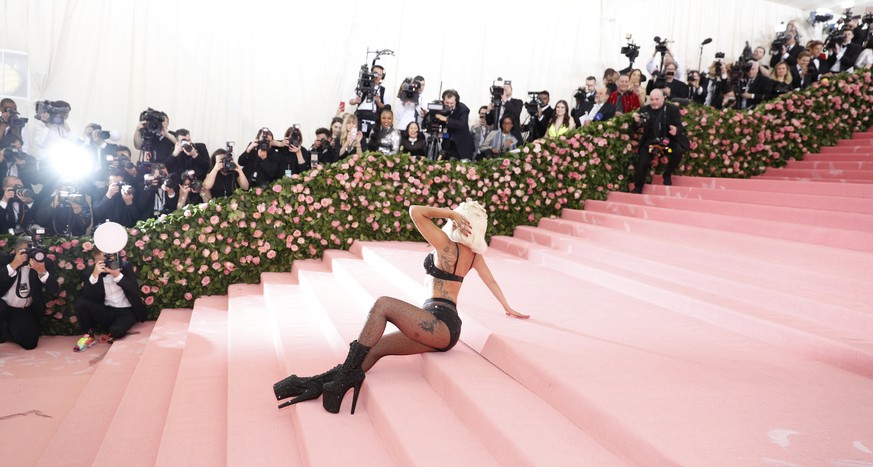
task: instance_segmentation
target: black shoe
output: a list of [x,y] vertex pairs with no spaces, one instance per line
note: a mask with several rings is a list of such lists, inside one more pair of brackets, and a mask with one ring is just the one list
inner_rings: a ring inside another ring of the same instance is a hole
[[667,186],[671,186],[672,184],[672,179],[671,174],[664,174],[663,177],[663,185]]
[[361,366],[371,347],[362,346],[358,341],[353,341],[350,345],[350,351],[342,367],[336,374],[331,382],[326,383],[323,387],[323,406],[328,412],[335,413],[339,412],[343,398],[349,389],[354,388],[351,413],[354,414],[359,393],[363,382],[365,378],[365,374]]
[[[277,400],[282,400],[289,397],[298,396],[308,392],[311,393],[313,388],[317,388],[318,394],[314,398],[321,394],[321,389],[324,384],[332,380],[335,375],[340,369],[342,365],[337,366],[321,374],[308,377],[301,377],[292,375],[274,384],[273,389]],[[280,408],[286,406],[284,403]]]
[[632,193],[638,194],[642,194],[644,185],[639,185],[641,186],[635,187],[632,191]]

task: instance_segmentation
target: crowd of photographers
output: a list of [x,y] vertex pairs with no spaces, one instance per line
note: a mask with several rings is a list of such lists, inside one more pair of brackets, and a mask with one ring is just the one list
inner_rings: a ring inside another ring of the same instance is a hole
[[[0,205],[0,232],[26,235],[36,226],[41,236],[83,236],[107,220],[132,228],[139,220],[159,217],[192,204],[232,195],[236,190],[267,186],[275,181],[310,169],[315,164],[332,163],[366,150],[392,154],[400,152],[431,159],[480,160],[516,151],[524,143],[559,137],[573,129],[629,112],[643,133],[633,190],[640,193],[652,158],[665,154],[669,159],[664,176],[665,185],[688,145],[678,112],[673,105],[697,104],[722,109],[748,109],[792,90],[805,88],[826,76],[873,65],[873,35],[869,34],[873,13],[857,18],[848,12],[823,41],[803,41],[793,22],[766,47],[746,47],[732,63],[720,51],[705,70],[688,70],[673,54],[666,39],[655,38],[655,48],[643,71],[633,66],[641,48],[630,41],[621,51],[631,62],[624,70],[606,69],[600,79],[589,75],[569,100],[553,102],[547,90],[528,92],[528,101],[514,97],[512,80],[496,79],[489,88],[490,101],[478,107],[471,126],[471,110],[453,88],[429,101],[423,76],[405,78],[393,98],[382,84],[386,70],[375,62],[386,50],[378,51],[372,66],[362,65],[350,104],[357,107],[347,114],[343,101],[329,125],[318,129],[308,148],[298,125],[291,125],[279,137],[266,127],[259,129],[251,141],[236,148],[232,142],[211,152],[185,128],[171,130],[169,115],[150,108],[142,112],[133,136],[133,149],[113,142],[113,134],[94,122],[75,134],[68,125],[71,104],[63,101],[38,101],[34,119],[22,118],[13,99],[0,100],[0,160],[3,166]],[[31,257],[41,249],[31,241],[16,241],[11,256],[0,258],[0,295],[0,341],[10,339],[30,349],[37,344],[32,319],[15,325],[26,337],[10,334],[11,313],[18,309],[41,308],[41,291],[56,292],[52,266]],[[143,316],[134,273],[130,267],[95,256],[96,265],[85,283],[95,287],[89,302],[76,304],[85,333],[95,323],[113,327],[116,338]],[[94,168],[83,176],[73,176],[72,164]],[[71,155],[82,154],[87,164]],[[57,158],[52,150],[62,148]]]

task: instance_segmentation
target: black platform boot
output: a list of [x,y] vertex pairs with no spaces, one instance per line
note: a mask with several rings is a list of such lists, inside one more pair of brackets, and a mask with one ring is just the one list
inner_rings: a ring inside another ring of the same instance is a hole
[[301,377],[292,375],[274,384],[273,389],[277,400],[281,400],[295,396],[299,396],[292,400],[279,405],[280,409],[296,403],[317,398],[322,394],[322,386],[333,379],[334,375],[340,370],[341,364],[321,374],[308,377]]
[[348,355],[340,370],[335,374],[332,381],[323,385],[323,407],[329,412],[334,413],[338,413],[340,409],[342,401],[346,393],[350,388],[354,388],[353,398],[351,410],[352,415],[354,413],[360,389],[365,378],[365,374],[361,367],[364,360],[370,350],[370,347],[363,346],[357,340],[350,343],[350,350]]

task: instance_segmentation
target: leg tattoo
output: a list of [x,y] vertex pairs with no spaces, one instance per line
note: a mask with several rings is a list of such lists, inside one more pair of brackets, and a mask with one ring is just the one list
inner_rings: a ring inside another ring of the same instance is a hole
[[426,332],[430,334],[434,334],[436,330],[436,327],[438,320],[435,318],[431,320],[424,320],[419,323],[419,327]]

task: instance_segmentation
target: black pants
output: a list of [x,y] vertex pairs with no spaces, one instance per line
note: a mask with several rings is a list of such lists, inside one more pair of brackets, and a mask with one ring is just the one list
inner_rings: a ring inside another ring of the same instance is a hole
[[[641,192],[649,172],[654,155],[649,151],[649,147],[645,146],[640,148],[637,162],[635,166],[634,187],[634,192]],[[672,150],[666,154],[668,158],[668,162],[665,167],[663,172],[664,176],[671,176],[673,172],[678,166],[681,160],[683,153],[677,142],[671,141],[669,148]]]
[[354,113],[358,119],[358,128],[363,134],[365,139],[369,138],[369,136],[373,129],[378,127],[379,123],[377,120],[377,112],[369,110],[358,110]]
[[125,336],[130,328],[135,324],[137,320],[132,307],[122,308],[109,307],[104,304],[88,299],[81,298],[76,301],[74,306],[79,326],[83,333],[92,333],[94,325],[100,325],[107,328],[112,338],[116,339]]
[[37,347],[40,334],[40,313],[32,306],[25,308],[14,308],[7,305],[5,301],[0,300],[0,338],[5,341],[16,343],[26,350],[31,350]]

